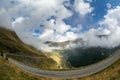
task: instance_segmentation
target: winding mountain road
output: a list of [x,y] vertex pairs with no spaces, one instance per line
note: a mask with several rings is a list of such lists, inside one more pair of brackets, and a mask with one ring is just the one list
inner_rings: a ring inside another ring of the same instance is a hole
[[8,58],[9,62],[10,62],[14,65],[25,71],[33,74],[38,76],[42,76],[52,78],[64,78],[62,79],[71,78],[76,78],[86,76],[91,75],[105,69],[106,68],[111,65],[115,62],[120,58],[120,52],[119,54],[120,50],[117,51],[114,53],[115,54],[105,60],[102,61],[98,63],[91,65],[87,67],[76,70],[64,71],[56,71],[42,70],[34,68],[21,64],[18,62],[12,59]]

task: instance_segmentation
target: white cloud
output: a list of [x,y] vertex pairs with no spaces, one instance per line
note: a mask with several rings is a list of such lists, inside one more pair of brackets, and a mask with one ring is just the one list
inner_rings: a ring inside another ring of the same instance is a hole
[[[105,28],[101,27],[97,29],[89,29],[91,30],[84,32],[86,33],[79,33],[79,32],[83,27],[81,24],[75,27],[68,25],[62,20],[65,19],[73,15],[73,12],[72,12],[66,8],[63,4],[66,1],[70,2],[68,1],[70,0],[19,0],[14,2],[10,2],[14,0],[1,0],[0,5],[0,25],[14,30],[21,39],[24,42],[28,44],[32,45],[38,49],[41,49],[46,46],[48,48],[47,46],[42,43],[49,40],[60,42],[69,40],[73,40],[79,37],[81,37],[85,39],[88,46],[97,46],[108,47],[112,46],[112,47],[116,46],[120,44],[120,37],[119,39],[120,33],[120,6],[117,7],[113,9],[109,9],[107,14],[104,16],[104,20],[100,21],[100,25],[103,26],[105,26]],[[80,16],[84,16],[92,12],[93,9],[90,4],[91,0],[86,0],[89,2],[85,2],[84,0],[75,0],[73,7],[74,7],[75,11],[79,13]],[[96,35],[110,35],[106,38],[104,37],[100,38],[96,37]],[[42,31],[38,34],[35,34],[34,32],[36,29]],[[56,19],[50,19],[52,15],[56,17]],[[65,5],[70,6],[72,6],[73,5],[67,4]],[[108,8],[110,8],[110,6],[108,3]],[[43,27],[40,27],[40,25],[43,25]],[[36,35],[38,36],[33,36]]]
[[[117,6],[116,8],[108,10],[108,12],[104,17],[104,21],[103,19],[100,23],[101,26],[105,26],[107,28],[103,29],[105,28],[91,29],[84,34],[85,38],[87,39],[88,43],[87,45],[91,46],[95,46],[110,47],[115,47],[119,45],[120,45],[120,22],[119,24],[120,20],[120,6]],[[100,35],[108,35],[108,37],[103,37],[99,38],[96,36],[97,34]]]
[[84,0],[75,0],[74,5],[75,11],[79,13],[79,14],[84,16],[85,15],[92,12],[93,8],[89,5],[91,4],[87,2],[84,2]]
[[46,29],[43,33],[43,34],[39,36],[40,40],[47,41],[52,40],[50,39],[54,39],[54,31],[49,29],[49,30]]
[[44,33],[39,36],[39,39],[44,42],[47,41],[53,41],[58,42],[62,42],[70,40],[74,40],[74,39],[78,38],[78,34],[76,34],[73,32],[67,32],[64,34],[56,34],[56,32],[55,31],[51,29],[48,29],[44,31]]
[[63,34],[64,33],[71,28],[71,26],[66,24],[62,21],[60,20],[61,21],[52,19],[46,23],[46,27],[47,29],[51,29],[55,30],[59,33]]
[[10,17],[7,12],[6,9],[2,8],[0,8],[0,26],[3,26],[4,28],[4,26],[10,29],[11,25],[12,22],[11,22],[9,18],[10,18]]
[[12,27],[17,27],[19,23],[20,25],[24,20],[24,18],[23,17],[19,17],[14,21],[12,23]]
[[109,10],[112,6],[110,3],[107,3],[106,6]]
[[72,32],[79,33],[81,30],[83,26],[80,24],[78,25],[76,26],[78,27],[74,27],[70,29]]
[[65,23],[62,22],[62,23],[57,24],[55,27],[57,32],[62,33],[62,34],[71,28],[70,26],[65,24]]
[[93,0],[87,0],[85,1],[92,2],[93,2]]
[[120,22],[119,24],[120,20],[120,6],[117,6],[116,8],[108,10],[108,11],[107,15],[104,16],[105,20],[101,22],[101,25],[105,25],[108,26],[109,30],[113,33],[115,33],[118,28],[120,27]]
[[64,35],[58,35],[60,34],[56,35],[56,41],[58,42],[62,42],[70,40],[74,40],[79,37],[78,36],[78,35],[72,32],[66,32],[66,34]]

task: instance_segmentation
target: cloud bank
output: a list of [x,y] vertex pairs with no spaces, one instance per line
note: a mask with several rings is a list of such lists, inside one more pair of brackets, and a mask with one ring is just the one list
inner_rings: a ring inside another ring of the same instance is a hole
[[[65,23],[64,19],[66,19],[72,16],[76,13],[83,19],[87,17],[89,15],[91,15],[92,18],[92,13],[94,9],[94,7],[89,3],[92,3],[93,0],[75,0],[72,4],[70,1],[72,0],[1,0],[0,5],[0,26],[1,26],[14,30],[23,42],[25,42],[25,43],[33,46],[40,50],[42,49],[49,50],[51,49],[46,45],[45,46],[44,42],[49,41],[61,42],[69,40],[73,40],[79,38],[83,38],[88,46],[93,46],[110,47],[114,47],[119,45],[120,43],[120,18],[120,6],[116,6],[115,8],[111,8],[111,5],[106,3],[107,9],[108,7],[107,14],[104,15],[103,19],[96,23],[98,27],[99,28],[92,28],[83,32],[82,33],[82,29],[84,29],[84,25],[80,24],[76,26],[72,26],[68,24]],[[100,35],[105,35],[108,37],[97,37]],[[68,9],[71,7],[73,9]],[[95,25],[91,25],[92,27]]]

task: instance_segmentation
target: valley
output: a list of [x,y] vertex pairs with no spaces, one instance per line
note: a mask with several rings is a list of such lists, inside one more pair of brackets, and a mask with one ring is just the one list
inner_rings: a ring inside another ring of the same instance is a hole
[[63,57],[60,58],[64,61],[62,61],[64,65],[65,64],[66,65],[69,70],[69,68],[71,69],[82,67],[96,63],[101,61],[114,54],[115,51],[119,49],[119,46],[118,46],[114,48],[108,48],[98,47],[100,46],[96,47],[85,47],[87,46],[84,40],[80,39],[74,39],[76,40],[61,42],[56,42],[48,41],[44,43],[46,44],[50,47],[60,48],[58,49],[54,49],[53,48],[52,53],[56,53],[55,54],[57,53]]
[[[25,44],[18,38],[15,37],[17,37],[14,32],[11,31],[6,29],[1,28],[0,30],[3,30],[0,33],[0,51],[1,55],[5,55],[6,58],[4,59],[1,56],[0,59],[0,60],[4,61],[5,60],[5,64],[6,63],[8,64],[8,62],[7,59],[10,58],[18,62],[19,64],[28,66],[30,67],[45,70],[43,69],[48,70],[55,70],[55,72],[53,71],[53,73],[55,73],[57,72],[59,77],[64,78],[69,78],[69,77],[74,78],[78,76],[83,76],[78,73],[82,71],[76,70],[81,68],[81,69],[85,66],[89,66],[87,65],[93,64],[94,67],[96,65],[92,63],[95,63],[99,65],[99,63],[96,63],[102,60],[106,59],[108,57],[111,57],[110,61],[108,60],[110,63],[103,68],[102,67],[99,69],[98,70],[104,69],[106,68],[116,61],[119,57],[119,47],[117,47],[113,49],[107,49],[98,47],[92,48],[70,48],[69,50],[69,48],[62,50],[53,50],[53,52],[44,52],[35,50],[31,47]],[[117,58],[113,57],[113,58],[110,56],[114,55],[114,52],[117,51],[118,49],[118,52],[116,54],[118,54]],[[75,70],[78,72],[69,72],[69,75],[66,70]],[[50,72],[50,74],[49,71],[46,73],[42,73],[44,74],[51,75],[51,71]],[[60,70],[64,71],[59,74],[59,73],[59,69]],[[81,61],[87,61],[83,64],[80,64],[83,62]],[[65,73],[65,77],[63,75],[59,75],[62,73],[62,74]],[[94,74],[94,71],[95,70],[91,69],[93,72],[92,74]],[[95,52],[99,53],[97,54],[99,55],[95,55]],[[80,52],[81,55],[76,55]],[[113,62],[111,62],[111,59],[114,59]],[[98,58],[100,55],[101,57],[98,60]],[[9,63],[10,65],[14,65],[11,63]],[[91,55],[91,57],[89,53],[93,54]],[[90,57],[84,57],[84,56],[88,56]],[[93,61],[89,61],[92,59],[93,59]],[[88,73],[90,73],[89,71],[88,69]],[[100,74],[98,73],[97,73],[98,75]],[[8,77],[8,75],[5,76]],[[37,77],[34,78],[37,79]],[[44,79],[43,76],[42,79]],[[85,70],[84,68],[83,71]],[[74,76],[69,76],[72,75]],[[73,60],[73,64],[72,62]],[[32,70],[31,68],[30,70]],[[6,34],[7,33],[9,34]],[[78,59],[79,58],[81,59]],[[102,65],[102,62],[101,63]],[[89,67],[88,68],[89,70]],[[4,71],[3,72],[4,74]],[[96,71],[95,72],[96,74]]]

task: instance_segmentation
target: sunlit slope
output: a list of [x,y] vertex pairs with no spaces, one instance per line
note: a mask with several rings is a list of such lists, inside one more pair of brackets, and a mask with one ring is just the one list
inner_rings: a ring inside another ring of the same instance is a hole
[[[25,72],[16,67],[10,63],[8,63],[10,62],[4,59],[5,58],[0,57],[0,80],[65,80],[63,79],[50,78],[46,78],[41,76],[42,77],[35,76],[31,74]],[[120,80],[120,60],[118,60],[118,61],[113,64],[113,65],[102,71],[96,74],[89,76],[81,78],[71,79],[65,79],[68,80]]]
[[[13,53],[22,54],[23,53],[25,55],[35,56],[39,53],[37,52],[27,45],[22,42],[18,37],[15,32],[11,31],[12,30],[5,29],[0,27],[0,47],[1,51]],[[44,56],[41,52],[39,55]]]
[[[25,63],[29,62],[29,63],[29,64],[33,65],[38,64],[40,65],[37,67],[48,69],[52,67],[53,69],[56,65],[56,62],[52,59],[45,56],[42,52],[38,51],[31,47],[25,44],[17,37],[16,33],[10,30],[6,29],[0,27],[0,52],[2,53],[6,53],[15,54],[9,57],[11,57],[15,59],[21,61],[21,59],[23,63]],[[39,57],[39,59],[33,58],[30,57]],[[13,56],[15,55],[21,55],[19,56]],[[30,63],[29,60],[30,61],[32,62]],[[25,57],[26,56],[28,57]],[[32,64],[33,63],[35,64]]]

